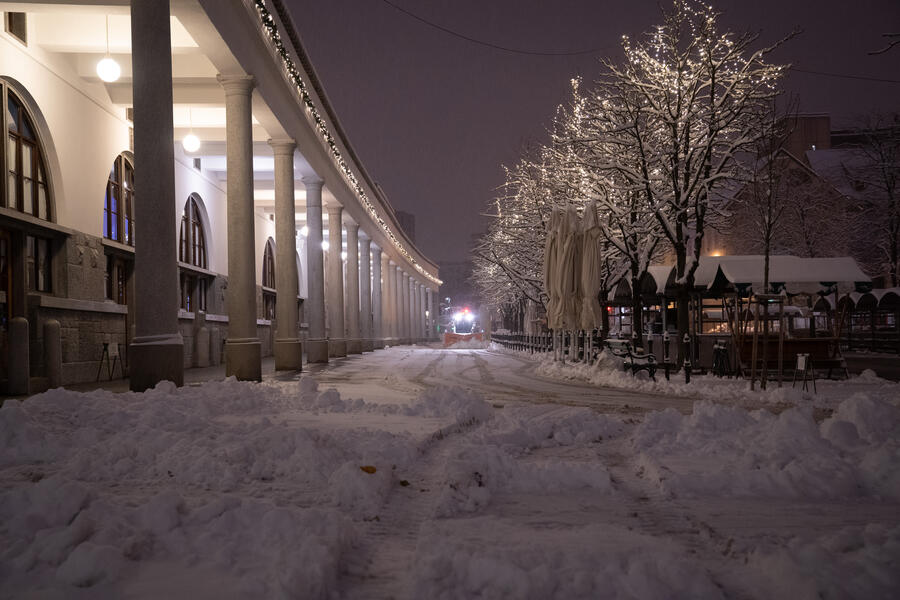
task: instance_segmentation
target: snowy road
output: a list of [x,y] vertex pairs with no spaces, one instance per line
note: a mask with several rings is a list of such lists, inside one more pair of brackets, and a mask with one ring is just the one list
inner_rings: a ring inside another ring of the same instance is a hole
[[446,349],[436,346],[397,347],[371,355],[355,356],[330,366],[316,377],[321,386],[334,386],[345,397],[361,397],[372,400],[383,399],[395,402],[398,394],[411,399],[428,387],[456,385],[475,391],[494,404],[510,402],[580,406],[606,412],[639,413],[673,407],[683,412],[691,411],[693,399],[672,397],[659,394],[631,392],[579,383],[545,379],[536,374],[534,362],[514,355],[482,350],[466,350]]
[[[227,381],[180,388],[163,384],[145,394],[80,393],[57,390],[0,409],[0,598],[396,598],[635,598],[894,598],[900,583],[900,386],[869,377],[829,387],[830,401],[774,391],[779,413],[746,408],[768,404],[764,397],[735,393],[737,382],[714,382],[693,387],[707,399],[724,389],[717,403],[684,397],[684,389],[636,382],[613,371],[591,374],[620,388],[552,378],[564,371],[529,358],[484,350],[446,350],[421,346],[393,348],[255,384]],[[830,407],[813,418],[813,402],[827,401]]]

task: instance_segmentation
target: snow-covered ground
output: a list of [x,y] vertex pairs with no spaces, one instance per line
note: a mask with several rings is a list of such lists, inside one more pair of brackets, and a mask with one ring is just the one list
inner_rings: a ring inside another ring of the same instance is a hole
[[0,597],[7,598],[817,598],[896,598],[900,583],[900,387],[869,376],[822,387],[818,396],[781,391],[749,392],[740,383],[699,380],[691,390],[619,376],[611,366],[563,367],[512,354],[473,349],[419,347],[394,348],[336,362],[318,373],[260,384],[225,381],[177,389],[165,383],[143,394],[53,390],[24,401],[6,401],[0,411]]

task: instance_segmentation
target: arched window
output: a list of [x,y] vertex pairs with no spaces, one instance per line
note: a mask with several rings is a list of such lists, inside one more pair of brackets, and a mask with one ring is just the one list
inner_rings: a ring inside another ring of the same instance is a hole
[[6,117],[8,135],[5,156],[8,176],[5,192],[5,206],[44,220],[51,220],[48,181],[46,175],[46,161],[37,136],[35,127],[23,103],[14,92],[4,85],[7,106]]
[[111,169],[107,183],[103,219],[103,237],[131,246],[134,246],[134,174],[133,167],[124,155],[120,154],[115,160]]
[[265,248],[263,259],[263,268],[262,277],[264,318],[270,320],[275,320],[275,304],[276,300],[275,287],[275,274],[274,245],[272,239],[268,238]]
[[205,269],[208,268],[206,243],[200,211],[195,196],[191,195],[186,203],[181,222],[179,245],[179,261]]
[[181,308],[189,312],[207,311],[207,293],[210,276],[198,269],[208,269],[207,247],[200,204],[202,201],[198,195],[192,193],[186,202],[182,216],[179,237],[179,261],[185,265],[199,268],[195,271],[183,266],[180,274]]

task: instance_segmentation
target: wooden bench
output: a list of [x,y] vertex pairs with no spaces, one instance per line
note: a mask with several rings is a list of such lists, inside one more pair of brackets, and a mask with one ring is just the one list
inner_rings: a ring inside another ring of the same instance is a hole
[[638,371],[645,370],[651,378],[655,381],[655,373],[657,366],[656,357],[652,354],[633,350],[630,342],[626,340],[610,339],[604,340],[604,345],[613,355],[623,359],[625,369],[631,372],[634,377]]

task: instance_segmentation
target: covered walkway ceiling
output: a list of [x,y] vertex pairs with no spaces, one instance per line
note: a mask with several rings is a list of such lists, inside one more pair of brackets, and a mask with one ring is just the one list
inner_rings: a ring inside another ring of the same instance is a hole
[[[128,1],[99,4],[49,2],[40,4],[20,3],[0,3],[0,10],[28,12],[29,16],[29,43],[42,49],[51,61],[64,61],[85,81],[96,87],[96,93],[115,106],[123,119],[132,103],[131,24]],[[192,131],[201,141],[201,148],[195,152],[183,152],[188,158],[200,158],[203,171],[223,187],[227,176],[225,152],[225,101],[223,89],[216,79],[218,72],[241,72],[238,62],[196,1],[173,0],[172,8],[173,119],[176,143]],[[253,105],[254,175],[255,205],[266,214],[274,212],[274,159],[267,140],[287,136],[275,116],[255,91]],[[305,225],[305,190],[299,178],[315,173],[298,151],[295,155],[297,229]],[[115,83],[103,83],[96,73],[96,64],[107,54],[106,41],[107,29],[109,37],[109,53],[122,67],[122,75]],[[336,202],[326,186],[323,191],[325,202]]]

